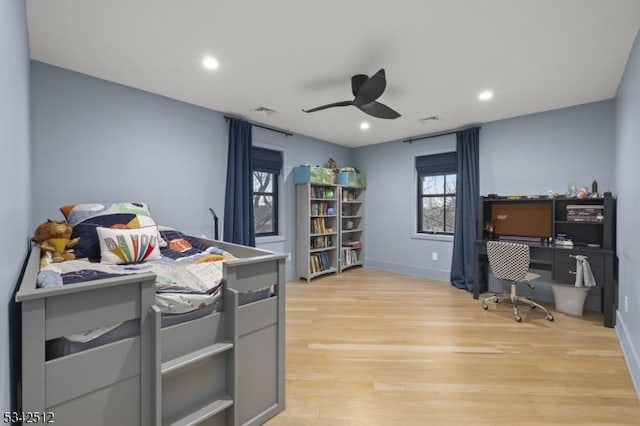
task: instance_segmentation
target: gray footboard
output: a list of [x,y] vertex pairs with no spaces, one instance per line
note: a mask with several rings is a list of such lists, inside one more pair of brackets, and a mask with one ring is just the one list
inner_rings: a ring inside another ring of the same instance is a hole
[[[34,249],[30,256],[24,278],[16,298],[22,304],[22,412],[45,413],[44,417],[63,425],[135,425],[154,425],[149,414],[152,410],[151,404],[152,352],[150,307],[154,304],[155,276],[150,274],[108,279],[47,289],[36,289],[36,279],[40,250]],[[48,340],[98,327],[135,319],[140,321],[140,335],[93,349],[49,361],[45,361],[45,345]]]
[[[285,255],[215,241],[215,245],[243,258],[224,263],[224,311],[162,329],[160,313],[155,304],[155,275],[140,274],[45,289],[36,288],[39,251],[34,248],[16,299],[22,304],[22,361],[22,411],[53,413],[55,423],[67,425],[157,425],[161,424],[260,425],[284,409],[285,299]],[[140,331],[138,335],[49,361],[45,361],[45,344],[47,340],[98,327],[132,320],[140,320]],[[239,294],[265,288],[273,288],[275,296],[240,306]]]

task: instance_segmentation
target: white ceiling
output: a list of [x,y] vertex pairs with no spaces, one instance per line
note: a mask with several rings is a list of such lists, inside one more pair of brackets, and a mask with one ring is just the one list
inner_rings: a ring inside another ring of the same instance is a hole
[[[614,97],[633,42],[640,27],[640,0],[414,0],[379,1],[371,0],[280,0],[260,1],[234,0],[27,0],[30,46],[33,59],[244,118],[254,122],[353,147],[453,129],[468,125],[600,100]],[[387,71],[387,89],[379,100],[402,114],[396,121],[371,118],[353,107],[336,108],[307,114],[300,109],[351,98],[350,77],[356,73],[373,74],[381,67]],[[204,55],[215,55],[221,67],[213,73],[200,66]],[[280,111],[269,118],[250,112],[260,104]],[[484,89],[494,90],[494,98],[488,102],[478,102],[477,94]],[[367,132],[360,131],[359,124],[366,119],[372,126]],[[435,115],[441,119],[420,124],[419,119]]]

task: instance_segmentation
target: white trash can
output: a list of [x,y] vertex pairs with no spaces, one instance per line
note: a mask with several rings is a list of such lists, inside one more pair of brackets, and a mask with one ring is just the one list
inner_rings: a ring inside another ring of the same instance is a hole
[[556,310],[567,314],[579,316],[583,315],[583,310],[586,299],[590,289],[589,287],[576,287],[572,285],[567,285],[551,284],[555,302]]

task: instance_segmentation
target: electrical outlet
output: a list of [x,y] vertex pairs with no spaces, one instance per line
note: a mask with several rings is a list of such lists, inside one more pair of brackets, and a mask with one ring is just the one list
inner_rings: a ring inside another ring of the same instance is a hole
[[629,305],[628,300],[628,296],[624,296],[624,304],[623,302],[624,308],[624,313],[628,313]]
[[437,261],[438,259],[438,254],[437,252],[433,252],[432,255],[432,259],[433,261]]

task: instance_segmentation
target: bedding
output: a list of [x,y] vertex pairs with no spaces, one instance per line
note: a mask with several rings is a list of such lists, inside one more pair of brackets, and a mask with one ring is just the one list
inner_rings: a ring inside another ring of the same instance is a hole
[[[156,225],[151,216],[147,203],[131,202],[124,202],[120,203],[97,203],[63,205],[60,210],[69,224],[73,227],[72,238],[80,237],[80,241],[74,249],[77,259],[86,257],[95,260],[100,260],[100,246],[97,231],[97,227],[111,228],[115,227],[131,229],[152,226]],[[163,240],[159,244],[163,246]]]
[[[222,261],[236,258],[226,251],[205,245],[193,238],[174,230],[160,232],[161,238],[168,242],[166,247],[160,248],[156,258],[139,263],[126,263],[122,264],[99,262],[92,262],[86,258],[46,265],[40,270],[37,280],[37,286],[45,288],[145,272],[153,272],[156,276],[156,293],[155,304],[163,314],[184,314],[212,305],[222,297],[221,284],[223,276]],[[117,323],[65,336],[65,340],[72,342],[87,343],[120,327],[123,323]],[[99,228],[100,236],[114,239],[117,232],[144,232],[144,228],[134,229],[106,229]],[[110,262],[116,262],[121,259],[114,254],[112,258],[106,258]],[[158,232],[155,226],[148,237]]]
[[[42,268],[38,274],[37,285],[44,288],[144,272],[156,273],[156,303],[162,313],[185,313],[213,303],[219,296],[219,287],[223,277],[222,261],[236,258],[226,251],[200,243],[196,240],[177,231],[165,231],[160,233],[163,239],[169,242],[167,246],[160,248],[161,256],[157,259],[135,264],[117,264],[92,262],[85,258],[50,264]],[[174,243],[180,241],[179,245]]]

